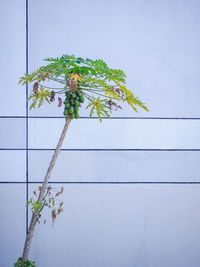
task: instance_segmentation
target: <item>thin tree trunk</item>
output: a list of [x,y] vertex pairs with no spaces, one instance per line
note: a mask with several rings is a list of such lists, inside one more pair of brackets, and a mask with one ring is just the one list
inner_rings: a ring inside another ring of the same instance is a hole
[[[68,117],[66,120],[63,130],[56,148],[53,155],[50,163],[45,177],[39,194],[37,202],[41,202],[45,194],[52,171],[56,161],[57,157],[59,153],[69,125],[71,121],[72,120]],[[29,253],[31,245],[33,234],[34,236],[34,231],[37,221],[38,213],[33,213],[32,216],[29,226],[28,232],[26,238],[23,252],[22,259],[22,267],[23,267],[23,265],[24,261],[28,260]]]

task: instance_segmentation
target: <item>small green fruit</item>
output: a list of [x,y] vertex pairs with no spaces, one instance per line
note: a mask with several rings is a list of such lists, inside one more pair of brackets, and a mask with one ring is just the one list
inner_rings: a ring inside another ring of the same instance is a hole
[[74,93],[73,92],[71,97],[73,98],[76,98],[76,94]]
[[66,98],[68,96],[70,92],[68,91],[65,92]]
[[69,113],[67,109],[65,110],[64,111],[64,116],[68,116],[68,112]]
[[77,120],[79,117],[79,113],[76,113],[75,116]]
[[69,100],[67,99],[65,99],[63,103],[65,104],[69,103]]
[[69,113],[72,113],[70,114],[74,113],[74,107],[72,105],[69,109]]
[[79,101],[82,103],[84,103],[84,98],[85,97],[81,96]]
[[73,112],[70,116],[71,119],[74,119],[75,118],[75,114]]
[[65,107],[68,108],[70,107],[70,103],[69,102],[65,104]]
[[81,92],[77,92],[77,96],[79,97],[83,96],[83,93]]
[[78,107],[79,106],[79,102],[80,101],[76,100],[74,102],[75,107]]
[[67,96],[69,97],[67,98],[72,98],[73,93],[70,91]]

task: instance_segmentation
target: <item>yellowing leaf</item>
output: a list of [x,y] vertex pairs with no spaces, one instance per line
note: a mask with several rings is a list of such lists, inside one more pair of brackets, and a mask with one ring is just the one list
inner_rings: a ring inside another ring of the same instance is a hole
[[113,98],[117,100],[118,101],[120,101],[119,97],[115,92],[111,90],[107,90],[106,88],[102,88],[105,89],[105,94],[109,96],[111,98]]
[[32,99],[33,101],[30,107],[30,111],[31,109],[36,107],[37,102],[39,102],[38,107],[40,108],[43,104],[45,99],[48,103],[50,103],[48,97],[50,96],[50,92],[49,91],[44,89],[45,88],[41,86],[40,88],[41,89],[36,92],[38,93],[33,93],[33,94],[29,96],[28,100]]
[[70,78],[76,81],[77,83],[77,81],[81,81],[81,75],[76,73],[72,73],[71,75],[70,73]]
[[147,111],[149,111],[147,107],[146,107],[144,103],[142,103],[140,99],[134,96],[135,95],[131,92],[133,91],[128,90],[125,86],[121,85],[118,81],[113,80],[121,89],[122,90],[124,91],[126,95],[126,99],[123,101],[127,101],[128,104],[137,112],[138,112],[135,106],[133,105],[137,105],[141,107]]
[[[102,122],[102,118],[101,115],[106,116],[108,116],[110,119],[110,114],[109,116],[108,112],[110,109],[104,104],[108,101],[106,99],[102,99],[102,101],[99,96],[98,99],[96,99],[93,97],[91,98],[90,99],[91,103],[86,107],[87,110],[90,106],[91,107],[91,111],[89,116],[90,118],[93,114],[95,109],[96,111],[100,122]],[[108,111],[104,110],[107,109],[108,109]]]
[[132,91],[129,90],[124,86],[117,81],[115,80],[113,80],[121,89],[123,91],[128,95],[130,94],[134,96],[134,93],[133,95]]

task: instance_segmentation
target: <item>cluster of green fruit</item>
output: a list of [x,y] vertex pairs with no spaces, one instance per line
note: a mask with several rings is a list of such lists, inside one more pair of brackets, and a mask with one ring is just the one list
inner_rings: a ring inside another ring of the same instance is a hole
[[79,117],[79,108],[82,102],[83,104],[84,100],[84,97],[82,92],[80,91],[67,91],[65,94],[66,97],[64,102],[65,106],[64,112],[64,116],[70,116],[71,119],[75,119],[74,118],[78,119]]

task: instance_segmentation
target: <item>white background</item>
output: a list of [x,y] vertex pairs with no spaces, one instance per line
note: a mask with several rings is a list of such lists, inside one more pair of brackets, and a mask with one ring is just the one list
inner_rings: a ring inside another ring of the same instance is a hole
[[[26,118],[26,88],[18,85],[18,78],[26,72],[26,59],[30,73],[43,63],[42,58],[61,56],[66,53],[93,59],[102,58],[110,67],[123,69],[127,75],[127,86],[148,105],[149,113],[142,110],[137,114],[127,107],[122,110],[112,114],[113,120],[104,119],[101,125],[96,119],[81,118],[72,122],[51,178],[55,186],[64,186],[64,212],[57,220],[53,228],[48,213],[43,216],[47,218],[47,223],[38,226],[33,240],[30,257],[41,267],[182,267],[200,267],[200,217],[199,213],[200,201],[199,169],[200,155],[200,112],[199,104],[200,63],[200,2],[196,0],[161,0],[106,0],[97,1],[65,0],[28,0],[28,16],[26,16],[26,0],[1,0],[0,30],[1,34],[0,50],[1,58],[0,121],[1,125],[0,144],[0,201],[1,205],[0,224],[0,266],[10,267],[22,253],[26,229],[26,197],[30,198],[34,189],[38,187],[44,176],[64,123],[62,108],[57,108],[57,102],[28,112],[29,118]],[[88,111],[81,110],[81,116],[88,117]],[[25,29],[28,21],[28,33]],[[58,118],[41,118],[58,116]],[[27,179],[30,183],[27,190]]]

